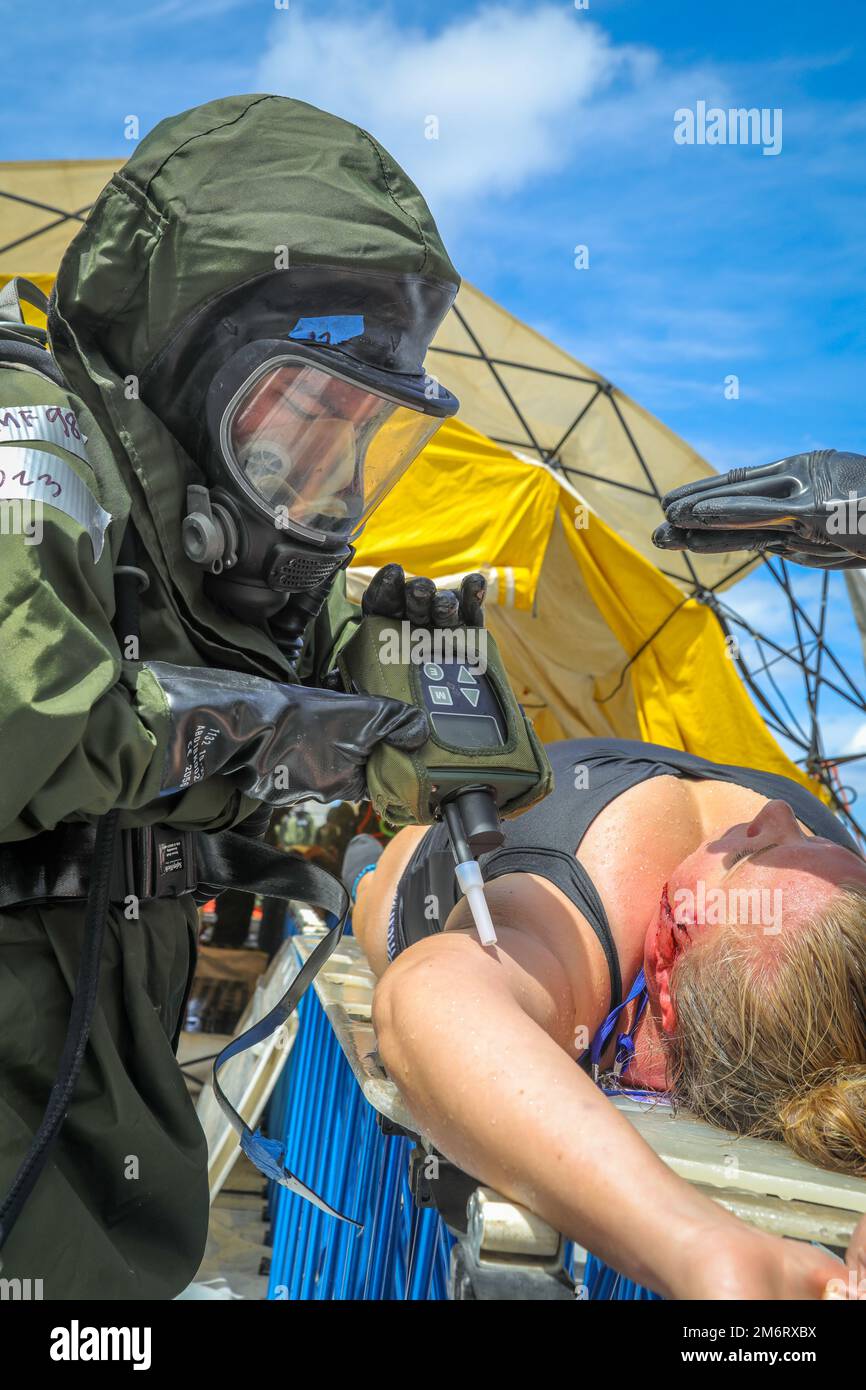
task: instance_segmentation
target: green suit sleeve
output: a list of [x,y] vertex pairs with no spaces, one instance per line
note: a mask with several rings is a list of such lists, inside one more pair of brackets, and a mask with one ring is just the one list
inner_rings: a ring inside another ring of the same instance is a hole
[[[0,632],[3,638],[0,665],[0,841],[24,839],[73,816],[96,816],[113,807],[137,808],[157,798],[169,727],[166,703],[155,681],[135,664],[124,662],[110,625],[114,602],[111,547],[120,543],[110,524],[100,559],[96,561],[90,535],[74,517],[46,502],[29,535],[23,534],[8,496],[7,478],[21,462],[21,449],[6,439],[0,445],[0,474],[5,490],[0,498]],[[66,395],[34,374],[8,368],[0,370],[0,418],[6,402],[18,401],[24,392],[45,404]],[[98,485],[88,463],[58,447],[34,441],[40,457],[51,454],[76,472],[98,498]]]

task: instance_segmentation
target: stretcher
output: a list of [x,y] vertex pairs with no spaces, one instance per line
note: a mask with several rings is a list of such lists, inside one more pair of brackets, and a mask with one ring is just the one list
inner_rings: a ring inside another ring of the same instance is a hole
[[[270,1132],[282,1137],[302,1174],[325,1178],[325,1198],[365,1224],[361,1233],[318,1212],[284,1189],[272,1189],[273,1251],[270,1298],[636,1299],[656,1296],[624,1279],[531,1212],[482,1185],[449,1163],[423,1134],[379,1061],[371,1018],[375,979],[356,939],[346,936],[303,1002],[299,1036],[270,1108]],[[866,1181],[810,1166],[779,1143],[734,1136],[664,1104],[633,1099],[626,1094],[610,1097],[651,1148],[680,1176],[746,1222],[773,1234],[817,1242],[841,1254],[866,1206]],[[302,909],[301,930],[290,943],[298,963],[304,962],[324,930]]]

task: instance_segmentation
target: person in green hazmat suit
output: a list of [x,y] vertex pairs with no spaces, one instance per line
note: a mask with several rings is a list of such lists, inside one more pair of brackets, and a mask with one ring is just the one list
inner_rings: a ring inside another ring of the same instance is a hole
[[[0,298],[0,498],[6,508],[38,509],[39,529],[4,525],[0,539],[0,749],[0,1204],[40,1124],[65,1039],[85,925],[85,901],[95,822],[117,809],[123,850],[111,898],[90,1040],[65,1124],[2,1249],[3,1280],[41,1280],[45,1298],[170,1299],[193,1278],[203,1253],[208,1217],[205,1141],[174,1056],[195,958],[196,910],[176,836],[234,828],[261,835],[272,809],[302,798],[363,800],[365,760],[381,740],[412,749],[427,736],[424,715],[396,701],[343,693],[325,685],[335,652],[358,616],[346,602],[343,572],[364,519],[458,403],[423,371],[426,347],[456,294],[458,279],[421,193],[368,133],[298,101],[259,94],[215,101],[160,123],[105,188],[62,260],[47,319],[51,356],[14,327],[13,292]],[[382,570],[366,592],[368,609],[444,626],[479,619],[483,580],[443,595],[427,579],[406,583],[397,565]],[[136,631],[116,628],[119,575],[138,588]]]

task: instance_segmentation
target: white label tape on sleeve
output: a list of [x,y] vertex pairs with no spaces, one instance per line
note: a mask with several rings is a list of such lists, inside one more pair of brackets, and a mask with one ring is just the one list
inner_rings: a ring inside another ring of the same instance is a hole
[[90,536],[95,562],[101,557],[106,529],[112,517],[101,506],[88,486],[69,464],[55,455],[33,448],[8,447],[0,447],[0,500],[24,499],[60,510],[84,528]]
[[54,405],[34,405],[30,406],[0,406],[0,443],[6,442],[13,443],[40,442],[53,444],[87,461],[86,438],[81,432],[75,413],[71,408]]

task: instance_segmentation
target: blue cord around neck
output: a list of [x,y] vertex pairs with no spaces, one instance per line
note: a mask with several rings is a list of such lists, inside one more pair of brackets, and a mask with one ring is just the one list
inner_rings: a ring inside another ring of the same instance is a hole
[[644,972],[642,968],[624,1000],[609,1013],[593,1038],[590,1047],[591,1074],[594,1081],[599,1082],[601,1056],[623,1010],[635,999],[640,1000],[630,1027],[618,1035],[613,1071],[618,1081],[627,1069],[634,1055],[635,1050],[634,1035],[647,1005],[648,994]]

